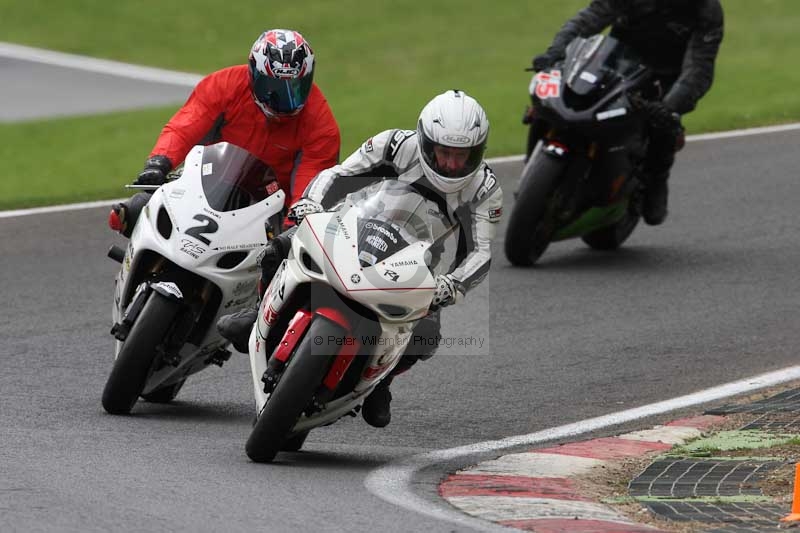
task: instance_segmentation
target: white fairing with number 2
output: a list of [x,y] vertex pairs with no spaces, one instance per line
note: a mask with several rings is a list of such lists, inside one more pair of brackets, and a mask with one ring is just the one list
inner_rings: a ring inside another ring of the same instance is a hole
[[[214,354],[224,350],[228,342],[219,335],[215,326],[218,317],[255,304],[260,269],[256,263],[256,256],[266,243],[265,221],[280,219],[285,194],[278,186],[270,169],[244,150],[228,143],[219,144],[194,147],[187,156],[181,176],[155,190],[136,223],[115,281],[115,295],[112,313],[114,323],[120,323],[137,295],[156,285],[160,292],[180,300],[191,315],[182,326],[190,332],[185,343],[173,348],[168,365],[158,359],[147,380],[143,394],[181,379],[208,366]],[[115,358],[124,343],[116,340]]]

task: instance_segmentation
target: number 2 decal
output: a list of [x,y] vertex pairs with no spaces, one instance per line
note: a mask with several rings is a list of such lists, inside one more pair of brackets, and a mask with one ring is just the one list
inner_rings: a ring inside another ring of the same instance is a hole
[[192,227],[186,230],[185,233],[191,236],[207,245],[210,245],[211,241],[202,234],[208,234],[215,233],[219,228],[218,223],[206,215],[198,214],[193,217],[194,220],[206,223],[203,225]]

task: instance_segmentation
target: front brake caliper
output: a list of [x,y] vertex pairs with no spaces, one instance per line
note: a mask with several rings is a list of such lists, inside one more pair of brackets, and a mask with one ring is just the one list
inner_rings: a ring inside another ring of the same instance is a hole
[[268,361],[266,369],[262,376],[261,380],[264,384],[264,394],[271,394],[274,390],[279,380],[285,366],[285,363],[272,356]]

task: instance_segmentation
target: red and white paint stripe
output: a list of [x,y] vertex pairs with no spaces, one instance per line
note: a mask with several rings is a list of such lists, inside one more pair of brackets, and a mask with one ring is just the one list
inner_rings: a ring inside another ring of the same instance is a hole
[[[800,379],[800,366],[791,366],[662,401],[538,431],[533,433],[511,436],[496,440],[479,442],[447,449],[429,451],[392,461],[375,469],[366,476],[364,483],[369,491],[384,500],[412,512],[478,531],[505,531],[506,527],[493,522],[479,519],[463,512],[443,500],[434,501],[417,493],[419,484],[417,476],[423,471],[447,463],[471,464],[467,459],[474,456],[485,457],[488,453],[494,457],[505,451],[536,446],[560,440],[575,439],[582,435],[677,410],[696,406]],[[709,425],[715,419],[704,417],[685,420],[677,420],[667,425],[624,435],[627,440],[640,440],[670,444],[681,442]],[[553,474],[548,477],[570,478],[567,474]],[[631,523],[623,522],[621,531],[631,527]],[[539,524],[539,531],[547,531],[544,524]],[[507,476],[517,474],[506,472]],[[532,453],[542,453],[541,449]]]
[[692,418],[677,420],[665,425],[612,437],[600,438],[501,456],[497,459],[486,461],[450,476],[439,485],[439,494],[451,504],[463,512],[475,517],[522,530],[550,533],[560,532],[587,533],[653,533],[659,529],[636,523],[616,510],[581,493],[574,480],[578,476],[590,476],[595,469],[610,466],[622,460],[666,451],[674,445],[699,436],[703,430],[725,418],[716,416],[700,416]]

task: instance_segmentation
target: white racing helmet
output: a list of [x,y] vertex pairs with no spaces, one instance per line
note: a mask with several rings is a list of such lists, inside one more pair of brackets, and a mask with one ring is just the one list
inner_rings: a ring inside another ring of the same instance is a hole
[[[417,134],[421,157],[421,163],[424,173],[431,183],[445,193],[454,193],[465,187],[471,178],[477,174],[483,159],[489,132],[489,122],[483,109],[474,98],[459,90],[450,90],[435,97],[423,108],[418,121]],[[470,148],[469,154],[463,166],[457,169],[447,169],[440,166],[434,153],[435,146],[458,148]]]

